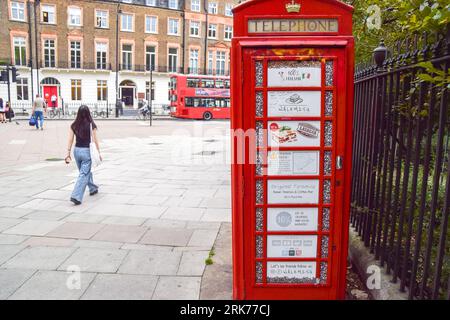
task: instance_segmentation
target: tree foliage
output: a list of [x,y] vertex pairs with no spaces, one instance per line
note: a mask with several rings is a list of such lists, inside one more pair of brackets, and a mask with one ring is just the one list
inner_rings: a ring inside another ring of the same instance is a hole
[[357,62],[367,61],[371,58],[373,49],[379,44],[380,39],[384,39],[387,46],[392,48],[395,42],[415,33],[432,32],[443,30],[447,27],[450,22],[450,4],[448,0],[346,0],[345,2],[355,7],[354,20],[354,34],[356,42],[356,58]]

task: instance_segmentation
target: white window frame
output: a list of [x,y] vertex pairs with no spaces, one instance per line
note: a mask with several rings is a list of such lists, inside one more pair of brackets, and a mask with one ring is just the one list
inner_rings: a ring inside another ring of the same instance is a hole
[[11,20],[20,21],[25,21],[25,2],[23,1],[11,1],[10,3],[11,13],[10,11],[11,16]]
[[156,0],[146,0],[146,5],[149,6],[156,6]]
[[[30,95],[28,83],[28,78],[17,78],[16,84],[17,98],[18,101],[27,101],[30,99]],[[26,91],[27,99],[24,99],[24,95],[25,89],[26,87]],[[20,95],[21,98],[19,98],[19,93]]]
[[232,8],[233,10],[233,4],[231,3],[226,3],[225,6],[225,16],[232,17],[233,15]]
[[[82,26],[83,21],[82,20],[82,16],[83,12],[82,8],[78,7],[68,7],[68,26],[78,26],[76,27]],[[74,17],[78,16],[70,12],[72,11],[79,11],[78,20],[79,18],[79,23],[75,22],[77,21],[74,22],[73,17]]]
[[218,6],[217,2],[209,2],[208,5],[208,13],[211,14],[218,14]]
[[198,74],[199,72],[199,61],[200,53],[199,49],[195,48],[191,48],[189,51],[189,68],[190,74]]
[[199,0],[191,0],[191,11],[198,12],[202,11],[201,10],[201,1]]
[[[108,44],[109,43],[105,42],[97,41],[99,42],[95,42],[95,65],[96,69],[103,70],[107,70],[108,68]],[[98,57],[98,53],[105,53],[104,60],[102,55],[100,55],[101,60],[99,65]],[[104,62],[105,68],[102,68],[102,65]]]
[[[121,31],[124,32],[134,32],[134,15],[130,13],[122,13],[120,19],[120,23]],[[124,24],[125,18],[131,18],[131,20],[127,22],[126,28],[124,28]],[[131,21],[131,25],[132,26],[128,25]],[[132,27],[130,28],[127,27]]]
[[[146,71],[150,71],[150,67],[151,66],[153,67],[153,71],[157,70],[156,69],[157,61],[157,47],[155,44],[151,44],[149,43],[145,45],[145,63]],[[146,48],[151,47],[155,50],[152,52],[148,52]],[[150,58],[150,66],[149,65],[147,62],[147,57],[149,56]],[[155,62],[153,63],[152,64],[152,59]]]
[[208,75],[212,75],[213,74],[214,58],[214,52],[211,50],[209,50],[208,53],[208,68],[207,73]]
[[[27,38],[22,36],[14,36],[13,39],[13,49],[14,55],[13,53],[14,64],[20,66],[26,66],[27,64]],[[19,51],[20,61],[16,61],[16,47],[19,47]],[[24,54],[26,56],[23,56],[23,52]]]
[[229,41],[231,41],[233,36],[233,27],[228,25],[225,25],[224,28],[224,40]]
[[[216,69],[215,71],[216,75],[225,75],[226,63],[226,52],[224,51],[216,51]],[[221,71],[223,72],[218,72]]]
[[[71,100],[74,101],[82,101],[82,80],[80,79],[71,79]],[[72,90],[76,89],[75,90],[75,91]],[[75,93],[75,97],[74,95]]]
[[[201,37],[201,23],[200,21],[192,20],[190,22],[189,33],[191,37]],[[193,29],[197,31],[196,34],[192,33]],[[198,25],[195,27],[193,27],[194,24]]]
[[[69,67],[72,69],[81,69],[83,66],[83,62],[82,55],[83,57],[82,50],[82,41],[78,40],[70,40],[69,43]],[[75,61],[72,61],[72,52],[74,52]],[[79,45],[72,46],[72,44],[74,44],[76,43]],[[79,62],[79,66],[77,66],[77,62]]]
[[[175,47],[169,47],[167,53],[168,51],[168,72],[173,72],[177,73],[178,69],[179,61],[179,48]],[[175,57],[175,66],[172,66],[172,68],[170,68],[170,62],[172,57]],[[170,53],[170,49],[174,49],[177,51],[176,54],[172,54]],[[174,67],[176,68],[173,68]]]
[[[56,24],[56,5],[50,4],[41,4],[41,22],[45,24]],[[48,14],[49,20],[48,22],[44,22],[44,12],[47,12]],[[47,10],[50,8],[52,8],[52,10],[48,11],[46,11],[45,8],[47,8]],[[53,18],[50,22],[50,18],[52,16]]]
[[[150,15],[146,15],[145,18],[145,33],[157,34],[158,32],[158,17],[156,16]],[[152,23],[148,24],[148,20],[152,20],[153,18],[154,22],[154,30],[152,30],[151,31]],[[148,28],[150,25],[150,29]]]
[[[168,30],[167,34],[170,35],[175,36],[179,36],[180,27],[179,29],[180,20],[176,18],[168,18]],[[173,27],[170,23],[175,21],[176,23],[176,33],[172,32],[172,27]]]
[[[47,68],[56,68],[57,66],[57,49],[56,51],[57,44],[56,39],[52,38],[46,38],[48,39],[43,39],[44,44],[43,45],[43,57],[44,67]],[[46,63],[47,62],[45,59],[45,51],[48,50],[49,54],[49,62],[47,67]],[[53,41],[53,46],[47,46],[46,43],[48,40],[50,45],[50,41]],[[50,59],[50,52],[54,53],[53,54],[53,59]],[[54,65],[51,65],[51,61],[54,60]]]
[[[95,9],[95,27],[98,28],[106,29],[109,28],[109,11],[107,10]],[[99,17],[103,23],[104,20],[105,24],[106,25],[100,24],[99,26],[98,21]],[[105,14],[105,16],[99,15],[100,14]]]
[[[124,70],[133,70],[133,64],[134,60],[133,56],[134,50],[134,44],[130,43],[122,43],[121,46],[121,60],[122,68],[126,65],[128,67],[123,69]],[[127,60],[130,60],[125,64],[124,61],[124,53],[127,53]],[[125,52],[124,47],[126,45],[132,46],[131,47],[130,51],[126,50]]]
[[97,80],[97,101],[107,101],[108,99],[108,81],[106,80]]
[[[217,39],[217,33],[218,25],[216,24],[209,24],[208,27],[208,39]],[[214,31],[214,36],[211,36],[210,33],[212,31]]]

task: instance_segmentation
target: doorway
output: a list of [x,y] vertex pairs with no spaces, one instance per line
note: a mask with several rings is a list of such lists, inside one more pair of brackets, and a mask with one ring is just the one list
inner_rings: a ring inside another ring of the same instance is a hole
[[136,85],[133,81],[127,80],[125,80],[121,82],[120,87],[120,98],[122,102],[124,102],[125,106],[129,107],[133,107],[135,102],[136,86]]

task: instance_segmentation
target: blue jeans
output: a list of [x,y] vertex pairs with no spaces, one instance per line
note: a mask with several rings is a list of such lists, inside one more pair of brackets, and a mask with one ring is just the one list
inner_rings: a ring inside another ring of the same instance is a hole
[[72,194],[71,198],[75,199],[81,202],[83,198],[86,187],[88,187],[90,193],[94,192],[98,190],[98,186],[93,183],[93,175],[91,171],[91,157],[89,148],[82,148],[74,147],[74,156],[77,166],[79,170],[79,175]]
[[35,111],[34,114],[36,122],[36,128],[39,129],[39,126],[38,119],[40,123],[40,128],[44,128],[43,127],[44,120],[43,111]]

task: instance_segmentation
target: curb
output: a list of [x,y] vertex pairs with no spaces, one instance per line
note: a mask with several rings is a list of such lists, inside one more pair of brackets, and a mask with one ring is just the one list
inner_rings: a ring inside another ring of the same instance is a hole
[[391,280],[392,276],[386,273],[385,268],[381,267],[379,261],[375,259],[374,255],[370,253],[354,228],[350,227],[349,230],[349,257],[363,282],[367,284],[367,280],[373,273],[367,273],[368,268],[375,265],[379,267],[381,271],[380,276],[380,289],[367,289],[374,300],[407,300],[408,297],[407,293],[401,292],[399,283],[392,283]]

